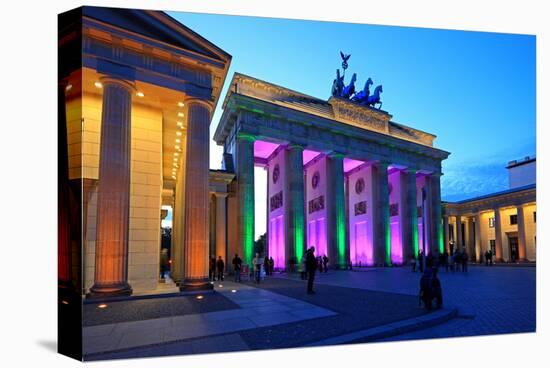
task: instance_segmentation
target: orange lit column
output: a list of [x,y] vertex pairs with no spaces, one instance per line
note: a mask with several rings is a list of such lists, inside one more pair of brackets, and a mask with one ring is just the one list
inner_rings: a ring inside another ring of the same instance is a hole
[[183,251],[185,280],[180,286],[180,290],[191,290],[212,288],[212,285],[208,282],[209,232],[209,140],[210,106],[202,100],[194,99],[186,102],[188,123],[187,128],[186,157],[185,184],[185,214],[184,247]]
[[517,217],[518,239],[518,244],[519,262],[526,261],[526,237],[525,228],[524,213],[524,209],[521,205],[517,207]]
[[97,211],[95,272],[94,284],[90,290],[90,297],[98,297],[116,295],[129,295],[133,292],[127,281],[128,271],[128,239],[130,180],[131,122],[131,107],[133,86],[126,81],[110,78],[101,79],[103,86],[103,97],[98,190]]

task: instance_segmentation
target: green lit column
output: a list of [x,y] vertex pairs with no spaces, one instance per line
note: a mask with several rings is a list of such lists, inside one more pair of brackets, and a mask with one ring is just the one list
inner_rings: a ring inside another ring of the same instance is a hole
[[444,252],[444,244],[442,226],[442,213],[441,202],[440,179],[441,173],[434,173],[429,176],[430,186],[430,195],[429,200],[431,204],[431,217],[430,219],[431,223],[430,230],[431,228],[432,237],[431,242],[429,242],[431,252],[435,255]]
[[377,265],[382,265],[391,266],[391,253],[390,224],[388,178],[387,172],[388,166],[388,162],[379,162],[373,166],[372,171],[374,178],[374,196],[373,211],[374,233],[374,263]]
[[327,240],[328,256],[332,265],[338,268],[346,268],[346,264],[348,248],[346,237],[346,225],[345,204],[343,155],[339,153],[332,153],[326,158],[327,162],[326,180],[327,186],[326,190],[327,225]]
[[304,185],[303,162],[303,146],[292,144],[287,147],[285,159],[286,198],[285,229],[285,254],[286,264],[293,258],[300,264],[305,248],[305,223],[304,200]]
[[406,196],[402,200],[404,207],[401,218],[403,221],[402,227],[403,251],[403,259],[404,263],[409,261],[412,256],[417,257],[419,244],[418,223],[417,197],[416,174],[416,170],[412,169],[407,169],[401,172],[402,178],[402,188],[401,195]]
[[251,266],[252,260],[254,256],[253,252],[254,244],[254,231],[255,229],[254,222],[254,145],[255,137],[251,135],[239,132],[237,136],[236,153],[237,159],[236,172],[238,199],[237,239],[240,245],[237,249],[240,249],[242,257],[244,263]]

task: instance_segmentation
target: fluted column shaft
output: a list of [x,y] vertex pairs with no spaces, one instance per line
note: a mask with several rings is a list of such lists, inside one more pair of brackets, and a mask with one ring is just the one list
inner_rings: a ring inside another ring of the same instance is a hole
[[498,262],[502,262],[503,260],[502,237],[502,227],[500,209],[495,207],[494,212],[494,216],[495,238],[495,261]]
[[346,240],[346,224],[345,205],[343,155],[338,153],[332,153],[327,158],[327,169],[326,174],[327,192],[327,246],[328,256],[332,265],[338,268],[345,268],[347,264],[347,258],[349,253],[348,244]]
[[484,259],[484,251],[482,242],[481,237],[481,217],[478,211],[475,216],[475,222],[474,226],[475,232],[475,245],[474,247],[476,255],[476,261],[480,263],[482,263]]
[[255,137],[240,132],[237,137],[237,145],[236,149],[237,161],[236,169],[237,183],[238,209],[237,228],[237,240],[240,245],[237,249],[240,249],[240,256],[242,256],[243,263],[251,266],[252,259],[254,256],[253,252],[254,246],[254,229],[255,231],[254,218],[254,145]]
[[95,282],[90,290],[92,295],[112,295],[131,294],[132,290],[127,281],[128,275],[128,242],[130,187],[131,122],[132,86],[125,81],[107,78],[103,78],[102,82],[103,86],[103,98],[98,189],[97,212],[95,272]]
[[185,218],[184,241],[184,273],[185,277],[184,284],[184,289],[201,288],[207,285],[209,267],[208,263],[209,251],[209,135],[210,107],[200,100],[191,100],[186,102],[187,108],[187,128],[185,184]]
[[285,258],[287,261],[294,258],[300,263],[305,250],[305,236],[304,185],[303,160],[303,147],[296,145],[289,145],[286,152],[286,173],[285,177],[286,181],[285,185],[288,197],[282,201],[287,200],[285,222],[286,222],[285,241]]
[[389,208],[389,198],[388,177],[387,173],[388,163],[381,162],[374,165],[372,169],[374,198],[373,211],[374,233],[374,263],[377,265],[391,265],[390,240],[390,226],[389,221],[390,217]]
[[403,254],[403,263],[409,262],[412,256],[417,257],[418,253],[418,225],[417,202],[416,171],[411,169],[407,169],[401,173],[402,177],[404,178],[401,192],[403,208],[400,213],[402,224]]
[[461,216],[457,215],[456,217],[455,215],[456,231],[456,250],[462,251],[463,249],[462,229],[461,220]]
[[518,239],[518,251],[519,261],[526,261],[526,234],[525,227],[524,210],[523,206],[517,206],[517,217]]
[[442,221],[441,198],[440,179],[441,173],[434,173],[429,176],[429,191],[430,195],[427,200],[430,204],[430,230],[431,238],[428,243],[430,247],[430,253],[436,255],[443,252],[443,242]]

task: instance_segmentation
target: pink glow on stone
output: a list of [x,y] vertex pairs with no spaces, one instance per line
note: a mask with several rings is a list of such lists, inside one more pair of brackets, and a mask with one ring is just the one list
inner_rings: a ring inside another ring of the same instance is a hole
[[368,234],[367,221],[362,221],[354,224],[355,228],[355,237],[352,239],[350,239],[350,258],[353,264],[357,266],[371,266],[374,264],[373,257],[373,245],[371,240]]
[[254,143],[254,157],[266,159],[271,156],[271,155],[279,146],[279,144],[260,140],[256,140]]
[[285,255],[284,232],[284,218],[282,215],[277,217],[270,220],[269,227],[269,253],[270,257],[273,257],[274,263],[274,268],[279,269],[285,269]]
[[399,221],[395,221],[390,224],[391,251],[391,258],[392,264],[403,264],[403,250],[401,241]]
[[364,162],[365,161],[356,160],[348,158],[344,158],[343,162],[344,168],[344,172],[346,172],[346,173],[363,164]]
[[310,150],[305,149],[303,152],[303,164],[305,165],[308,163],[320,154],[321,152]]

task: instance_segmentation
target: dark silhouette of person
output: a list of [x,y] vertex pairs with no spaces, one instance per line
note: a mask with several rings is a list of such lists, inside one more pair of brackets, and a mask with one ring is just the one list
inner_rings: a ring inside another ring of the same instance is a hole
[[426,268],[426,270],[423,274],[420,280],[420,299],[424,304],[425,308],[428,310],[432,310],[432,303],[435,298],[436,302],[436,307],[441,309],[442,303],[442,290],[440,281],[437,277],[437,268]]
[[211,256],[209,260],[209,279],[213,281],[215,280],[215,275],[216,261],[214,256]]
[[484,253],[485,261],[485,265],[488,266],[489,266],[489,251],[487,251]]
[[221,256],[220,255],[216,263],[217,273],[217,278],[219,281],[223,281],[224,279],[224,265],[225,267],[224,261],[223,261]]
[[424,251],[420,251],[418,258],[418,267],[420,272],[423,273],[424,271]]
[[442,296],[442,292],[441,283],[438,277],[437,278],[438,270],[437,268],[432,270],[432,296],[436,301],[436,306],[438,309],[442,307],[442,303],[443,301]]
[[327,273],[328,269],[327,264],[328,266],[329,259],[326,255],[326,253],[323,257],[323,264],[324,272]]
[[320,274],[323,271],[322,258],[323,257],[319,256],[315,259],[317,259],[317,263]]
[[488,250],[489,261],[489,265],[492,266],[493,264],[493,252],[492,250]]
[[264,258],[264,264],[263,262],[264,268],[266,275],[270,275],[269,266],[269,259],[267,255]]
[[269,260],[269,271],[270,275],[272,275],[274,270],[274,261],[272,257],[270,257]]
[[468,256],[466,251],[463,251],[462,254],[462,260],[461,258],[462,264],[462,272],[467,272],[467,270]]
[[237,255],[239,254],[235,254],[235,256],[232,261],[235,279],[234,280],[235,282],[239,282],[241,281],[240,276],[242,261],[242,259]]
[[314,280],[316,269],[317,271],[317,260],[314,254],[314,246],[310,247],[306,253],[306,269],[308,277],[307,289],[307,293],[310,294],[314,294],[313,287]]

